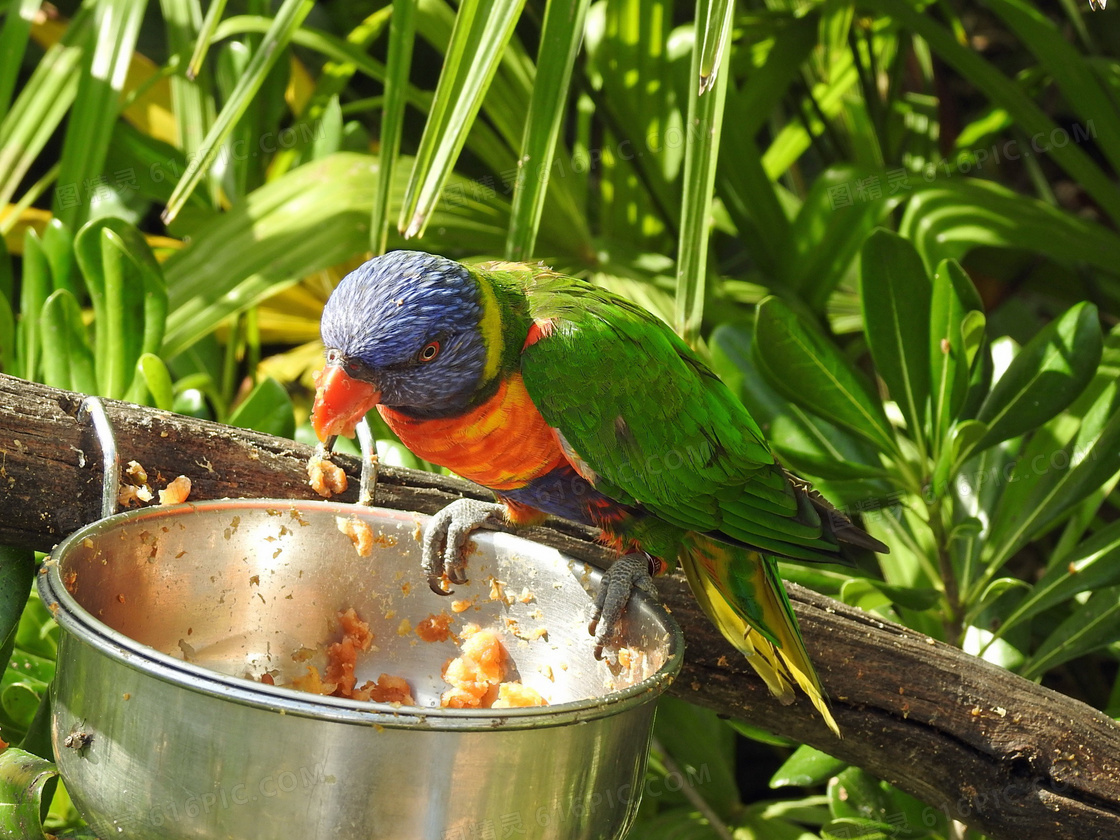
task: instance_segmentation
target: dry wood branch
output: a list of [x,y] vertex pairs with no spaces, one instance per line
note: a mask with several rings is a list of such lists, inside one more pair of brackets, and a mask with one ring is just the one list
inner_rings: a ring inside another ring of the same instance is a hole
[[[811,655],[817,664],[845,738],[834,739],[806,701],[780,706],[737,653],[721,639],[696,607],[683,580],[670,575],[658,583],[664,601],[683,628],[688,642],[687,665],[674,690],[681,697],[822,749],[890,781],[955,818],[998,838],[1053,840],[1120,837],[1120,726],[1092,708],[906,629],[795,586],[788,587]],[[81,396],[0,376],[0,543],[49,550],[67,534],[98,517],[100,504],[100,457],[90,429],[76,422]],[[106,401],[123,462],[139,461],[159,488],[181,473],[193,480],[192,499],[228,497],[317,498],[307,485],[305,465],[312,449],[286,440],[122,403]],[[476,486],[430,474],[382,467],[376,504],[431,513],[461,494],[485,497]],[[600,565],[610,561],[585,528],[559,522],[523,534]],[[356,460],[338,458],[355,479],[343,502],[356,499]]]

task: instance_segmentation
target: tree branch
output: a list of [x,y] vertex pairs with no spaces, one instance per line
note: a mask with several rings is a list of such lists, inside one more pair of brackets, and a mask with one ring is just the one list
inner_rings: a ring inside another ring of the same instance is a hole
[[[681,697],[829,752],[894,784],[955,819],[998,838],[1052,840],[1120,837],[1120,726],[1096,710],[910,630],[790,584],[789,590],[811,656],[818,668],[844,737],[836,740],[807,702],[779,705],[743,659],[703,617],[681,577],[668,576],[657,581],[662,598],[684,630],[689,645],[685,669],[672,690]],[[0,543],[48,551],[70,532],[98,518],[100,507],[100,455],[90,428],[76,421],[82,396],[0,375]],[[227,497],[318,498],[307,485],[305,465],[312,448],[286,440],[124,403],[105,401],[123,462],[138,460],[158,487],[182,473],[192,479],[192,500]],[[381,467],[376,502],[380,506],[432,513],[459,495],[487,497],[477,486],[433,474]],[[603,567],[610,559],[586,528],[556,521],[521,534]],[[357,460],[338,457],[355,479],[342,501],[356,500]]]

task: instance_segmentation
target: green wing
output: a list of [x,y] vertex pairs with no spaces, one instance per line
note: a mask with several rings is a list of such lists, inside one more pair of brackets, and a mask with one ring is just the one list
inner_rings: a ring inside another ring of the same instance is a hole
[[638,306],[583,281],[537,269],[525,283],[530,313],[538,323],[548,323],[538,340],[523,349],[521,366],[526,388],[546,422],[558,430],[580,460],[595,474],[593,482],[599,490],[625,504],[639,504],[659,518],[682,528],[723,537],[774,554],[805,560],[836,562],[837,542],[808,495],[794,486],[769,449],[758,426],[739,401],[668,326]]

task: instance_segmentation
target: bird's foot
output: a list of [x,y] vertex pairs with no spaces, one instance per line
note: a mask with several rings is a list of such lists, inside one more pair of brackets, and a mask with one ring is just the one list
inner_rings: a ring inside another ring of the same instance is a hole
[[646,552],[637,552],[622,556],[604,573],[597,596],[592,609],[592,617],[587,631],[594,636],[595,643],[594,654],[596,659],[602,659],[603,649],[618,623],[634,590],[640,589],[658,601],[658,595],[652,579],[653,559]]
[[465,570],[466,565],[465,548],[472,532],[486,525],[498,526],[504,523],[504,508],[500,504],[470,499],[459,499],[446,506],[431,518],[424,532],[422,547],[422,566],[432,592],[442,595],[450,595],[453,590],[444,587],[444,579],[455,585],[466,583]]

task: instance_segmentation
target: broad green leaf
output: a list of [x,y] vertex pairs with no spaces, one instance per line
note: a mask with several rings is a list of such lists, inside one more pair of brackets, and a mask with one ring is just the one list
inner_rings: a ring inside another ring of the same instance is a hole
[[931,491],[935,499],[944,495],[959,469],[977,444],[988,433],[988,425],[974,420],[965,420],[954,424],[948,431],[948,437],[937,458],[931,480]]
[[[834,817],[841,821],[853,821],[863,825],[873,821],[885,824],[889,816],[888,811],[891,802],[884,789],[885,784],[858,767],[848,767],[829,783],[828,792],[830,811]],[[860,834],[861,838],[874,835]]]
[[170,223],[182,208],[187,198],[221,152],[227,139],[241,118],[249,108],[255,95],[264,83],[275,62],[283,55],[290,40],[314,5],[312,0],[284,0],[239,82],[237,87],[225,103],[202,143],[203,154],[191,159],[183,176],[176,186],[162,215],[164,223]]
[[872,233],[863,246],[861,258],[861,302],[867,341],[877,370],[906,419],[910,436],[918,445],[920,457],[924,457],[928,399],[930,388],[930,321],[932,288],[921,259],[909,242],[883,228]]
[[976,247],[1018,248],[1064,262],[1086,263],[1111,276],[1117,273],[1115,255],[1120,249],[1120,238],[1111,230],[1036,199],[1019,194],[996,182],[960,176],[941,180],[923,189],[917,190],[907,204],[898,232],[912,241],[930,269],[944,259],[960,260]]
[[415,21],[416,3],[412,0],[393,0],[390,24],[389,44],[384,85],[384,102],[380,132],[379,159],[382,175],[378,182],[373,205],[371,224],[371,248],[375,254],[383,254],[387,248],[389,229],[390,199],[394,171],[398,157],[406,104],[407,82],[410,74],[415,33]]
[[53,290],[67,289],[80,301],[85,293],[80,281],[75,275],[73,233],[61,220],[52,217],[43,230],[42,239],[42,249],[50,266]]
[[172,380],[165,364],[157,355],[150,353],[142,353],[137,363],[138,375],[137,379],[142,382],[147,391],[151,395],[154,406],[160,410],[169,411],[174,411],[174,392]]
[[795,404],[851,432],[886,452],[897,452],[897,447],[881,404],[874,396],[870,385],[836,348],[800,322],[796,315],[777,298],[771,297],[759,303],[752,357],[771,386]]
[[[13,634],[19,623],[24,606],[27,600],[35,573],[34,555],[30,550],[0,545],[0,645],[4,644]],[[0,666],[6,666],[6,661],[2,661]]]
[[416,156],[401,210],[399,228],[407,240],[422,235],[429,222],[441,192],[446,184],[500,62],[502,53],[513,34],[524,0],[464,0],[460,5],[431,108]]
[[504,256],[513,261],[527,260],[532,256],[542,213],[556,149],[560,136],[573,68],[584,34],[586,13],[591,0],[549,0],[546,6],[537,63],[537,70],[521,145],[518,173],[514,188],[509,229]]
[[802,745],[795,750],[783,763],[770,779],[769,786],[775,788],[790,786],[809,787],[822,784],[846,768],[848,764],[808,745]]
[[970,345],[974,351],[978,345],[973,326],[975,320],[970,318],[970,336],[965,336],[964,321],[967,314],[983,311],[983,305],[968,276],[955,261],[945,260],[940,263],[934,273],[930,314],[930,331],[931,436],[935,451],[939,449],[960,409],[963,405],[968,388],[968,379],[971,363],[967,349]]
[[0,809],[0,837],[24,840],[46,840],[40,817],[43,797],[48,783],[57,777],[58,772],[54,764],[17,748],[11,747],[0,753],[0,802],[10,805]]
[[293,438],[295,431],[295,422],[292,403],[285,387],[270,376],[260,382],[240,404],[235,407],[226,420],[229,425],[245,428],[286,438]]
[[721,324],[708,340],[713,369],[740,399],[766,434],[772,445],[792,467],[815,477],[833,479],[884,478],[887,472],[878,464],[879,457],[875,450],[822,418],[807,414],[775,391],[757,369],[752,358],[753,330],[743,325]]
[[68,200],[63,190],[56,190],[51,213],[75,230],[89,213],[98,194],[90,186],[102,173],[115,119],[122,106],[121,96],[147,4],[146,0],[97,0],[93,5],[93,25],[97,35],[79,78],[74,104],[68,116],[58,179],[59,184],[85,187],[84,200],[76,203]]
[[51,294],[43,306],[40,328],[44,350],[42,383],[55,387],[87,394],[97,393],[97,384],[94,355],[78,301],[68,289],[59,289]]
[[1093,377],[1102,354],[1103,340],[1095,306],[1086,302],[1076,305],[1042,330],[1020,350],[980,407],[976,419],[989,425],[989,431],[976,446],[977,451],[1041,425],[1073,402]]
[[1120,586],[1112,586],[1095,592],[1085,604],[1078,607],[1052,632],[1020,670],[1021,675],[1028,679],[1036,679],[1058,665],[1098,649],[1116,640],[1120,635]]
[[167,295],[160,266],[143,237],[134,227],[118,219],[104,218],[86,224],[75,238],[75,253],[87,284],[95,316],[95,358],[100,395],[119,399],[125,397],[136,374],[137,361],[142,353],[158,350],[161,342],[167,309]]
[[[164,266],[170,307],[162,356],[174,356],[240,311],[297,282],[299,278],[368,253],[370,213],[379,168],[375,157],[343,152],[300,166],[255,191],[226,214],[214,217],[195,230],[190,245],[169,257]],[[469,249],[486,253],[499,253],[504,240],[507,209],[498,196],[485,203],[464,197],[461,201],[448,201],[438,205],[435,218],[443,247]],[[393,195],[400,195],[406,173],[399,169]],[[450,186],[462,189],[465,181],[456,177]]]
[[702,323],[707,283],[710,219],[727,87],[727,59],[726,41],[730,38],[734,4],[728,0],[697,0],[697,18],[690,83],[686,88],[688,126],[700,126],[701,130],[686,133],[682,204],[677,265],[675,323],[676,331],[691,345],[696,345]]

